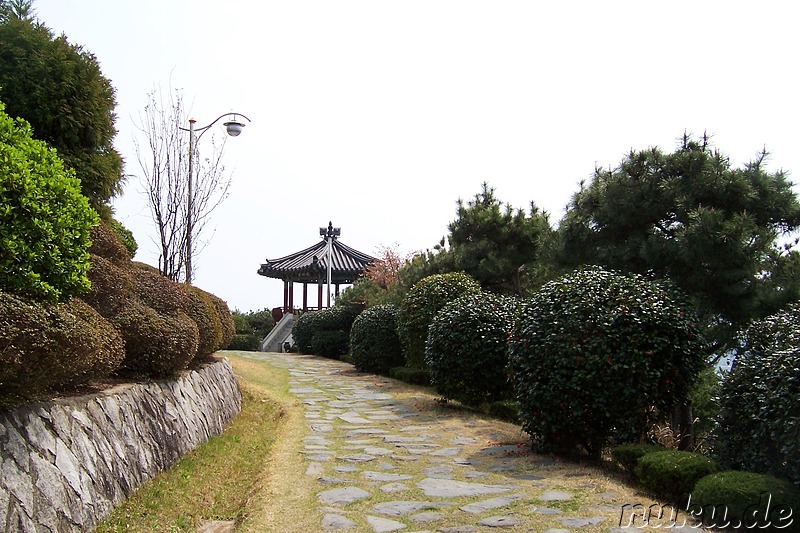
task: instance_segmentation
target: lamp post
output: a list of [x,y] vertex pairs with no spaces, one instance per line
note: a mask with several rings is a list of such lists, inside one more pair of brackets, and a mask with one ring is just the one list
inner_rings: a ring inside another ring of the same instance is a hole
[[326,261],[327,265],[327,307],[330,308],[331,304],[332,261],[332,242],[341,235],[341,228],[333,228],[332,224],[329,220],[329,226],[327,228],[320,228],[320,236],[322,236],[326,239],[327,243],[326,253],[327,257]]
[[[197,142],[208,129],[223,118],[232,116],[232,120],[224,123],[228,135],[234,137],[238,136],[242,131],[245,124],[237,120],[237,115],[251,122],[251,120],[243,114],[230,112],[219,116],[209,124],[203,127],[198,128],[194,127],[196,122],[193,118],[189,120],[189,128],[179,128],[184,131],[189,131],[189,153],[188,174],[187,197],[186,232],[186,237],[185,282],[190,285],[192,281],[192,236],[193,222],[192,218],[193,202],[193,162],[195,155],[195,151]],[[200,134],[195,138],[197,131]]]

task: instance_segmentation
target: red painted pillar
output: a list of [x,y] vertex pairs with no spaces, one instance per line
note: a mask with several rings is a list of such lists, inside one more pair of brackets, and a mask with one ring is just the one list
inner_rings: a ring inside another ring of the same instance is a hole
[[294,294],[293,283],[294,282],[290,281],[288,282],[289,286],[289,300],[288,298],[289,312],[293,314],[294,308],[293,298]]
[[322,310],[323,300],[323,286],[320,282],[320,284],[318,284],[318,309]]
[[303,312],[305,313],[307,310],[307,282],[303,282]]
[[284,294],[283,309],[284,313],[288,313],[292,311],[289,308],[289,301],[288,292],[289,282],[286,280],[284,280]]

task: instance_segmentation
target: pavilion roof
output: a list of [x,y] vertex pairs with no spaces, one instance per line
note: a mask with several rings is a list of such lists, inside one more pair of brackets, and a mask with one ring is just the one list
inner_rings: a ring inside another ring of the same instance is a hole
[[[258,275],[290,281],[300,281],[310,283],[322,283],[327,281],[327,240],[321,241],[305,249],[277,259],[267,259],[258,270]],[[341,242],[337,238],[333,238],[331,254],[331,278],[334,283],[353,283],[364,270],[377,259],[348,246]]]

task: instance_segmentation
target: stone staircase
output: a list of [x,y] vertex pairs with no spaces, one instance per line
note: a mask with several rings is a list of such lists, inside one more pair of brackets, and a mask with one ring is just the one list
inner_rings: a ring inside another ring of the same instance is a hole
[[290,313],[284,315],[281,319],[261,342],[259,346],[259,351],[266,352],[283,352],[283,343],[288,340],[291,343],[291,332],[294,321],[294,315]]

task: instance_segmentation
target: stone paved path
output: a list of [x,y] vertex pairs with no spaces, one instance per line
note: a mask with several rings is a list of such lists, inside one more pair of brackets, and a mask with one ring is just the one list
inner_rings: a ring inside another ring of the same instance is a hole
[[[353,531],[376,532],[404,531],[469,532],[501,530],[557,533],[570,531],[616,533],[643,529],[618,527],[623,504],[647,502],[646,498],[627,503],[624,495],[607,489],[613,484],[597,470],[576,468],[529,452],[524,434],[516,426],[491,421],[450,409],[417,409],[418,404],[431,398],[397,393],[397,383],[387,378],[355,373],[352,366],[335,360],[290,354],[267,353],[249,355],[290,371],[290,391],[303,402],[309,432],[296,446],[307,462],[306,475],[316,479],[320,531]],[[693,527],[671,528],[677,532],[702,531]]]

